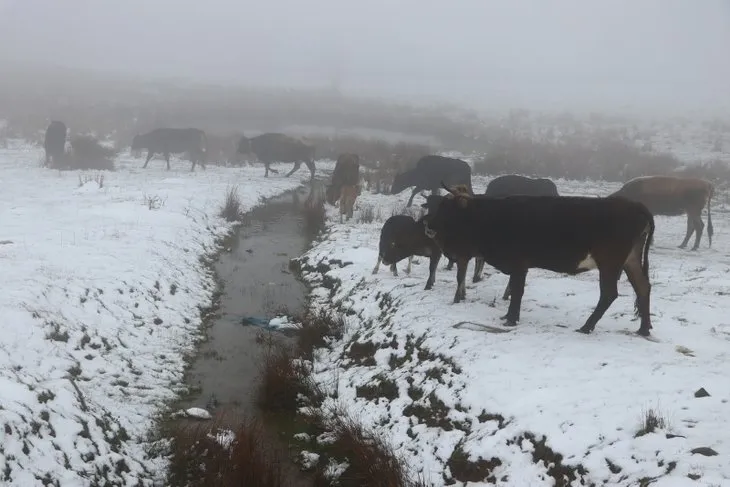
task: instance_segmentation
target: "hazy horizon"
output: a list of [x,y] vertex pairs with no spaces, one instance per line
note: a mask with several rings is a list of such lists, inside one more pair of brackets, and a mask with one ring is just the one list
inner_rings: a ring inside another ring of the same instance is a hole
[[722,110],[730,107],[730,1],[655,0],[595,2],[577,0],[490,2],[463,0],[450,6],[422,4],[414,0],[355,2],[273,0],[259,4],[226,0],[129,0],[122,2],[83,0],[0,0],[0,58],[128,73],[139,78],[165,76],[192,81],[299,88],[319,88],[337,85],[344,93],[451,102],[475,109],[516,107],[535,108],[633,108]]

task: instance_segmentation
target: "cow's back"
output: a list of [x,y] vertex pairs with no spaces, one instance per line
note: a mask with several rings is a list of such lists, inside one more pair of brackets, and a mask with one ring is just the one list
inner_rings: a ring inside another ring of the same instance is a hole
[[429,186],[439,186],[442,182],[448,186],[460,184],[468,184],[471,188],[471,169],[467,162],[462,160],[443,156],[429,155],[423,157],[418,161],[414,170],[418,176],[418,178]]
[[557,188],[553,182],[546,178],[533,179],[529,177],[518,175],[504,175],[494,179],[488,184],[484,194],[491,197],[503,197],[515,195],[536,196],[558,196]]
[[279,133],[266,133],[250,139],[252,151],[259,159],[270,162],[292,162],[310,160],[314,159],[313,147],[298,139]]
[[651,214],[643,204],[624,199],[575,197],[535,196],[520,196],[497,198],[472,199],[468,204],[467,211],[457,211],[447,219],[447,225],[454,234],[469,238],[467,233],[474,232],[485,245],[502,253],[517,252],[527,255],[540,255],[545,253],[573,255],[577,249],[587,251],[621,234],[634,234],[641,231],[652,218]]

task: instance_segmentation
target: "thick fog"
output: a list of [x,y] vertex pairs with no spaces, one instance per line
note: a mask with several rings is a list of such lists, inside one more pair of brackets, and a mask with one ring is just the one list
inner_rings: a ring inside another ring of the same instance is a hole
[[113,69],[143,76],[170,76],[202,81],[298,87],[338,86],[343,92],[442,99],[484,108],[497,104],[523,107],[582,105],[613,107],[620,105],[669,105],[677,107],[717,107],[730,105],[730,0],[615,0],[609,1],[552,0],[425,2],[421,0],[269,0],[258,2],[242,0],[0,0],[0,43],[1,57],[82,67]]

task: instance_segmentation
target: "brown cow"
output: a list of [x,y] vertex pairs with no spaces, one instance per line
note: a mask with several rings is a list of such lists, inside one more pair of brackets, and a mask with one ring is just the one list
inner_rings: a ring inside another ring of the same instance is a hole
[[692,250],[698,249],[704,227],[701,217],[702,208],[707,204],[707,231],[710,248],[712,244],[713,228],[711,217],[710,205],[714,190],[713,184],[703,179],[671,176],[641,176],[633,179],[624,184],[621,189],[611,194],[610,197],[619,196],[643,203],[653,215],[678,216],[687,213],[687,225],[686,234],[679,248],[685,248],[692,234],[696,232],[695,242]]
[[360,159],[357,154],[349,153],[343,153],[338,158],[332,176],[331,184],[326,188],[326,198],[328,202],[333,205],[339,200],[340,212],[340,222],[342,222],[343,215],[347,215],[348,221],[352,216],[354,205],[360,190],[359,183],[360,176],[359,171],[359,165]]

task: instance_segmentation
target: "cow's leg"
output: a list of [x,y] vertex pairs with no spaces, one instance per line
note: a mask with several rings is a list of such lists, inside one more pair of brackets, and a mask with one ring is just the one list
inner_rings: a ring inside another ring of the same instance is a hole
[[265,178],[267,178],[269,174],[270,169],[269,167],[269,163],[264,163],[265,167]]
[[698,250],[698,249],[705,225],[701,217],[701,210],[693,215],[694,226],[695,232],[695,241],[692,250],[694,251]]
[[507,300],[510,298],[511,290],[509,282],[508,283],[504,291],[502,298],[503,300]]
[[171,169],[170,164],[170,154],[169,152],[165,152],[164,155],[166,162],[167,171]]
[[372,272],[372,274],[376,274],[378,273],[380,264],[382,260],[382,258],[379,254],[378,256],[377,262]]
[[148,149],[148,154],[145,162],[143,166],[143,168],[146,168],[149,162],[153,156],[154,154],[154,152],[150,149],[149,151]]
[[477,257],[476,259],[475,257],[475,264],[473,276],[472,281],[473,283],[480,282],[482,278],[481,275],[483,271],[484,264],[484,260],[481,258]]
[[446,268],[444,269],[448,270],[452,270],[453,268],[454,261],[452,259],[448,258],[448,262]]
[[605,265],[599,267],[599,273],[600,295],[599,300],[596,307],[583,326],[576,331],[583,333],[591,333],[595,328],[596,324],[602,317],[606,311],[618,296],[617,284],[622,270],[621,268],[613,265]]
[[392,263],[390,267],[392,275],[396,277],[398,276],[397,266],[398,265],[394,263],[393,265]]
[[413,191],[407,203],[407,207],[410,207],[416,194],[420,191],[420,187],[416,186]]
[[694,231],[694,225],[692,221],[692,218],[689,212],[687,214],[687,218],[686,233],[684,238],[682,242],[678,247],[684,249],[686,246],[691,236]]
[[507,314],[502,317],[505,321],[504,326],[516,326],[520,318],[521,303],[524,292],[525,280],[526,282],[527,269],[518,269],[510,274],[509,283],[508,285],[512,291],[511,298]]
[[412,261],[413,257],[412,255],[408,257],[408,264],[406,270],[406,275],[410,275],[411,274],[412,266]]
[[635,313],[641,320],[640,328],[637,330],[637,334],[648,337],[652,328],[650,314],[650,297],[651,285],[648,278],[644,274],[642,270],[641,261],[642,249],[639,247],[635,247],[624,265],[624,271],[636,294],[635,307]]
[[438,264],[441,257],[441,252],[433,252],[430,257],[429,266],[429,276],[426,283],[425,290],[431,290],[435,282],[435,276],[437,269]]
[[465,300],[466,295],[465,288],[465,280],[469,259],[457,259],[457,288],[456,293],[454,297],[454,303],[458,303],[463,300]]
[[294,166],[290,172],[286,174],[286,178],[290,176],[300,168],[301,164],[301,162],[300,161],[296,161],[294,164]]

